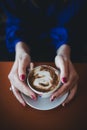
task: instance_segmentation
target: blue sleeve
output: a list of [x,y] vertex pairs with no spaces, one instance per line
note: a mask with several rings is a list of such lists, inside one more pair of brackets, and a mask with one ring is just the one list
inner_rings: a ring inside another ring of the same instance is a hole
[[[71,0],[65,4],[59,11],[60,12],[56,13],[56,26],[53,27],[50,32],[50,36],[51,38],[52,44],[54,44],[56,49],[58,49],[61,45],[66,44],[70,45],[70,44],[72,41],[71,37],[72,37],[70,33],[71,32],[70,28],[71,29],[68,25],[70,24],[68,23],[74,19],[72,18],[76,18],[76,17],[79,13],[83,9],[86,2],[86,0]],[[72,24],[74,24],[73,22]]]
[[21,20],[13,16],[12,16],[8,17],[8,19],[6,25],[6,42],[9,52],[14,52],[15,50],[15,45],[18,44],[16,43],[20,41],[25,42],[27,43],[25,33],[25,28],[23,28]]
[[54,27],[56,28],[52,28],[50,32],[50,35],[52,44],[54,44],[55,48],[58,49],[61,45],[66,44],[68,44],[69,40],[68,31],[66,28],[60,27]]
[[26,39],[25,31],[26,31],[24,26],[23,19],[20,17],[19,17],[17,13],[18,13],[18,7],[16,7],[15,3],[10,1],[11,0],[6,0],[2,2],[1,1],[1,5],[7,17],[6,26],[6,44],[9,52],[15,52],[15,45],[18,44],[16,43],[20,41],[27,42],[26,40],[27,38]]

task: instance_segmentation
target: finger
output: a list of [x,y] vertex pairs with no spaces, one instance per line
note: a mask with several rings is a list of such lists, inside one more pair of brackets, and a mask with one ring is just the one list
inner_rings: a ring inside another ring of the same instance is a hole
[[65,106],[65,104],[69,103],[74,97],[77,91],[77,83],[70,91],[69,95],[66,99],[62,104],[62,106]]
[[52,101],[54,98],[55,97],[59,97],[71,89],[72,89],[72,88],[78,81],[78,76],[72,64],[71,65],[71,61],[68,66],[70,71],[68,78],[68,81],[61,86],[52,96],[51,99]]
[[27,74],[31,71],[32,71],[34,67],[34,63],[32,62],[30,62],[30,65],[27,69]]
[[68,67],[68,61],[61,56],[56,56],[55,61],[55,65],[59,68],[61,73],[60,74],[60,79],[62,83],[66,83],[68,78],[68,70],[69,72]]
[[71,89],[73,88],[73,85],[74,87],[76,83],[77,85],[77,81],[75,77],[71,75],[70,74],[69,81],[66,83],[62,84],[62,85],[57,91],[53,93],[50,99],[52,101],[56,98],[62,96],[63,95]]
[[26,79],[26,71],[29,66],[30,62],[30,61],[29,57],[27,57],[23,58],[23,59],[19,61],[18,69],[19,79],[23,81]]
[[13,86],[15,86],[15,88],[19,90],[21,92],[30,97],[34,100],[36,100],[36,96],[34,92],[29,88],[25,82],[22,82],[19,80],[17,75],[14,75],[14,76],[10,81]]
[[54,101],[54,99],[60,97],[64,94],[66,89],[64,88],[66,88],[64,84],[60,87],[62,88],[60,88],[55,92],[54,92],[50,98],[50,101]]
[[31,62],[30,65],[30,71],[32,71],[34,67],[34,63]]
[[14,87],[13,86],[12,84],[12,91],[17,100],[24,106],[26,105],[26,104],[21,95],[19,91]]
[[69,66],[69,67],[72,73],[70,73],[70,77],[74,77],[73,81],[78,81],[79,80],[79,76],[76,71],[74,67],[70,61]]

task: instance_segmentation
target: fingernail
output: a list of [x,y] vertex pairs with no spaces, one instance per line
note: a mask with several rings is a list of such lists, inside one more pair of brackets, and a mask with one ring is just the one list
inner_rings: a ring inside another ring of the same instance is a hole
[[63,83],[66,83],[67,82],[67,78],[65,77],[63,77],[62,80]]
[[31,98],[34,100],[36,100],[36,97],[33,95],[31,95]]
[[25,80],[25,75],[23,73],[21,76],[20,74],[20,79],[23,80]]
[[51,100],[52,101],[54,101],[56,97],[55,95]]

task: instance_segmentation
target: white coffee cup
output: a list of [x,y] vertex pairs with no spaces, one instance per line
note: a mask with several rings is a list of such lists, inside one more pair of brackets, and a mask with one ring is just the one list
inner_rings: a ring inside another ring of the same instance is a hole
[[46,98],[50,97],[53,93],[54,92],[60,87],[60,74],[58,70],[51,66],[45,65],[41,65],[36,67],[34,69],[28,73],[27,78],[27,83],[28,85],[31,89],[33,91],[37,94],[41,96],[42,98]]

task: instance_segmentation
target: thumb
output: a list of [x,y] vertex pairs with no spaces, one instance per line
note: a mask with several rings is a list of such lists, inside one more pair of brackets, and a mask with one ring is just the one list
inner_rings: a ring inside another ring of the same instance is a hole
[[29,69],[29,66],[30,62],[23,61],[19,61],[19,62],[18,70],[19,78],[21,81],[25,81],[26,77],[26,71],[28,67]]
[[56,67],[60,69],[60,79],[62,83],[66,83],[68,79],[68,61],[62,56],[58,56],[58,54],[55,58],[55,63]]

